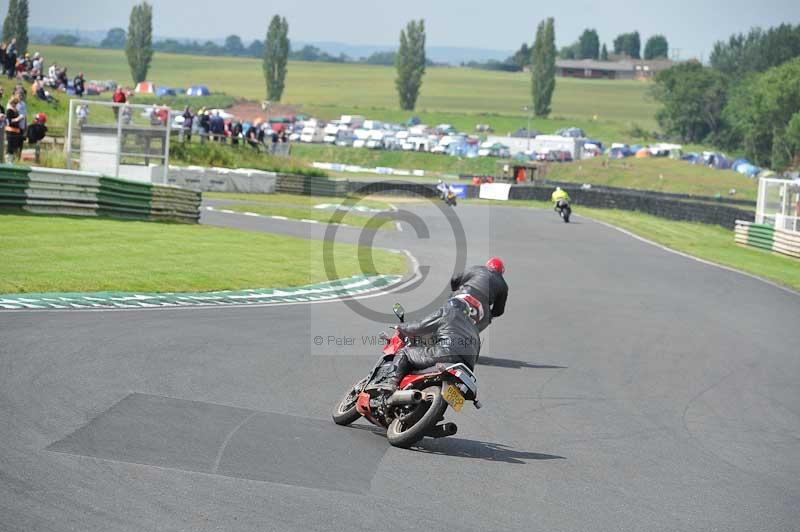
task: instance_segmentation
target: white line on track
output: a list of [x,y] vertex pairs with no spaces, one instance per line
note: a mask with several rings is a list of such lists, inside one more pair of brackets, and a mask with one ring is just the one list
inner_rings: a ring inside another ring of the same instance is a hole
[[711,266],[735,273],[740,274],[767,284],[793,295],[800,296],[800,292],[794,290],[790,288],[754,274],[706,260],[668,247],[638,235],[632,232],[609,223],[586,216],[582,215],[576,215],[580,218],[584,218],[618,231],[640,241],[659,248],[663,250],[706,265]]

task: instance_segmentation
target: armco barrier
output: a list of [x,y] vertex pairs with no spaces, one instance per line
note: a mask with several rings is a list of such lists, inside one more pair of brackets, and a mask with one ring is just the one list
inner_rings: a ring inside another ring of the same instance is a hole
[[291,174],[278,174],[276,184],[275,191],[279,193],[283,193],[303,195],[334,196],[342,197],[347,195],[348,191],[348,180],[333,180],[323,177],[295,175]]
[[[690,201],[665,197],[658,195],[650,195],[645,191],[625,192],[606,190],[583,189],[579,186],[569,187],[561,187],[569,193],[574,204],[591,207],[617,209],[641,212],[672,220],[694,222],[718,225],[731,229],[735,227],[737,220],[754,220],[754,213],[734,206],[710,202]],[[515,185],[511,189],[508,199],[549,201],[553,190],[553,186]]]
[[772,226],[752,223],[747,221],[737,220],[735,231],[735,241],[739,244],[775,252],[795,258],[800,258],[800,233],[777,229]]
[[89,216],[102,216],[111,218],[195,223],[199,220],[200,193],[171,186],[154,185],[101,176],[96,174],[63,170],[0,165],[0,209],[22,211],[41,214]]
[[181,167],[177,166],[170,166],[168,176],[168,184],[203,192],[209,191],[243,193],[275,193],[277,173],[250,169],[207,168],[196,166]]

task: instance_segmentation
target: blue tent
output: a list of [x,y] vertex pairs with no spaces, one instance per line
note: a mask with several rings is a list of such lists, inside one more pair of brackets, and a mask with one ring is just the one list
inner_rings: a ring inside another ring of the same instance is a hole
[[156,96],[159,97],[172,96],[176,96],[176,91],[173,89],[166,87],[158,87],[156,90]]
[[201,85],[195,85],[191,87],[185,91],[188,96],[207,96],[211,94],[207,86]]

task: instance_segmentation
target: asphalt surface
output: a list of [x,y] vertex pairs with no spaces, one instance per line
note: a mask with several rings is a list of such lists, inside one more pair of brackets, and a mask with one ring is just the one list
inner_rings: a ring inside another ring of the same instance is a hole
[[[450,415],[460,433],[409,451],[390,448],[382,436],[360,421],[350,428],[334,427],[328,415],[347,387],[368,370],[379,352],[366,337],[386,328],[341,302],[279,307],[101,312],[66,311],[0,312],[0,531],[336,530],[427,530],[692,531],[794,531],[800,529],[800,296],[748,277],[681,257],[580,217],[566,226],[552,212],[460,205],[456,211],[468,237],[466,261],[475,264],[496,253],[506,260],[511,291],[506,314],[488,328],[477,373],[484,408]],[[376,245],[412,251],[427,277],[416,289],[361,301],[373,311],[388,312],[395,300],[403,303],[412,317],[437,297],[455,265],[454,237],[448,223],[433,206],[411,206],[430,229],[430,238],[417,239],[412,229],[376,234]],[[325,226],[204,212],[203,223],[323,238]],[[339,237],[357,242],[358,232],[342,228]]]

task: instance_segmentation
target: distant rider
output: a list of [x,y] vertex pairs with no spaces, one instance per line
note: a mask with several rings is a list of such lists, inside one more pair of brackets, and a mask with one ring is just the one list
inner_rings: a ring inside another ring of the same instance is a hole
[[439,179],[436,188],[439,193],[440,199],[446,199],[449,188],[448,185],[443,182],[443,180]]
[[505,268],[503,261],[498,257],[491,257],[484,266],[474,266],[462,273],[452,276],[450,283],[454,295],[467,294],[477,299],[479,303],[477,324],[481,332],[491,323],[492,318],[501,316],[504,312],[508,294],[508,286],[504,278]]
[[559,187],[556,187],[555,191],[551,194],[551,200],[554,205],[554,210],[559,211],[559,201],[565,201],[568,205],[571,201],[569,194],[565,191]]
[[395,391],[403,377],[415,370],[419,370],[434,366],[438,363],[463,363],[471,369],[475,366],[480,350],[480,340],[478,328],[471,316],[476,312],[465,299],[451,298],[443,307],[419,321],[402,324],[397,327],[398,332],[402,337],[415,338],[425,338],[420,345],[408,345],[400,350],[394,358],[394,370],[391,376],[376,387],[391,393]]

